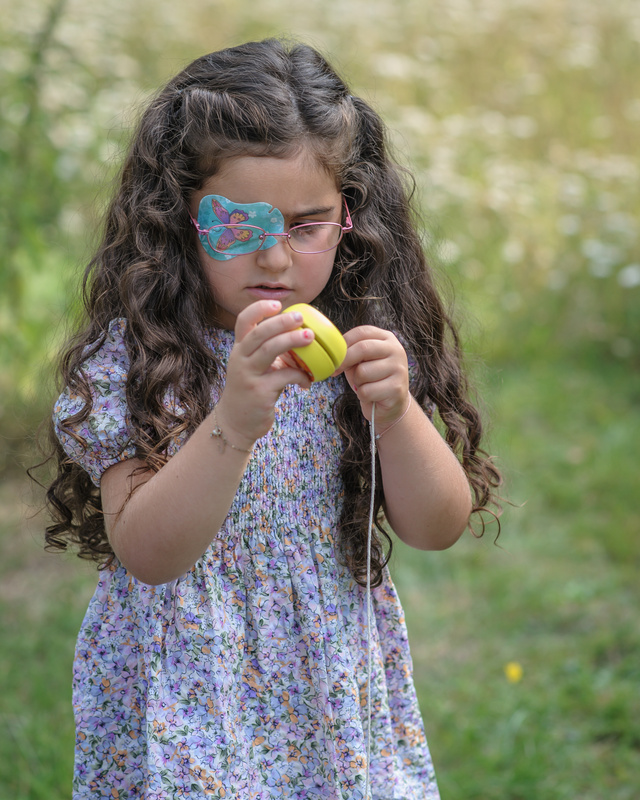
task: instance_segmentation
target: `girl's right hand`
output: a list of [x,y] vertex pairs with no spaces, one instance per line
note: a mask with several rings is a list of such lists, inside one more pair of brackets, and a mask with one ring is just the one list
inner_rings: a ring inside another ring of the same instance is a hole
[[302,318],[299,312],[280,314],[282,305],[279,301],[261,300],[250,305],[237,315],[235,329],[235,343],[230,354],[227,370],[225,387],[216,408],[216,413],[220,426],[229,440],[238,447],[250,449],[254,442],[269,431],[274,421],[276,401],[287,384],[296,384],[308,390],[312,382],[303,371],[291,366],[284,357],[290,349],[306,345],[315,338],[312,330],[299,328]]

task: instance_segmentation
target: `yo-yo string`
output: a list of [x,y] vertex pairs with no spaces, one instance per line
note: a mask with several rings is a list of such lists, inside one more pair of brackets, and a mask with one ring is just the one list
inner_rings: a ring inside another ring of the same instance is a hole
[[366,705],[367,723],[366,758],[365,800],[369,800],[370,776],[371,739],[371,661],[372,657],[371,648],[371,555],[372,533],[374,518],[374,511],[376,476],[376,466],[375,462],[376,450],[375,425],[375,403],[373,403],[371,412],[370,429],[371,441],[370,445],[371,455],[371,485],[369,519],[367,541],[366,609],[367,643],[367,674],[366,691],[367,701]]

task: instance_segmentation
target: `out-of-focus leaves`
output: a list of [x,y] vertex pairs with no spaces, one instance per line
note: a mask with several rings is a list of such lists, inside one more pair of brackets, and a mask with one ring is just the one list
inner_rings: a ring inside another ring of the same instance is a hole
[[284,32],[318,45],[351,80],[353,90],[369,99],[389,122],[391,140],[402,161],[414,167],[428,248],[437,269],[450,276],[463,303],[479,323],[462,326],[469,345],[491,363],[581,354],[594,361],[620,359],[637,369],[640,337],[640,249],[637,221],[640,217],[640,168],[636,151],[640,124],[640,11],[634,0],[565,2],[545,6],[533,1],[487,0],[478,4],[433,0],[326,1],[293,7],[281,0],[225,4],[217,1],[113,0],[101,5],[71,0],[28,0],[3,9],[0,74],[0,329],[0,433],[5,430],[7,408],[44,400],[31,394],[38,367],[53,351],[60,322],[96,238],[100,215],[137,114],[151,92],[189,60],[212,49]]

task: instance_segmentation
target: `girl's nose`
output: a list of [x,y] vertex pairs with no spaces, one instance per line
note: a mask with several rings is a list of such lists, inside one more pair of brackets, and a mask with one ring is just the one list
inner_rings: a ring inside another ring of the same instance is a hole
[[261,249],[256,252],[256,260],[258,265],[263,268],[274,271],[280,271],[289,267],[292,263],[292,257],[293,253],[285,237],[276,237],[277,241],[275,245],[267,249]]

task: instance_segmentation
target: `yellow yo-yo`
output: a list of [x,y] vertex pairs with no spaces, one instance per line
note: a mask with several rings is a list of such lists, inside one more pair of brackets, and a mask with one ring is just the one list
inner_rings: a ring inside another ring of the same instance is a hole
[[292,312],[298,312],[302,314],[303,319],[300,327],[312,329],[316,337],[310,343],[301,347],[297,347],[289,351],[296,363],[309,377],[313,381],[320,381],[329,377],[343,362],[347,352],[347,345],[345,339],[335,325],[317,309],[305,303],[297,303],[285,309],[283,313]]

